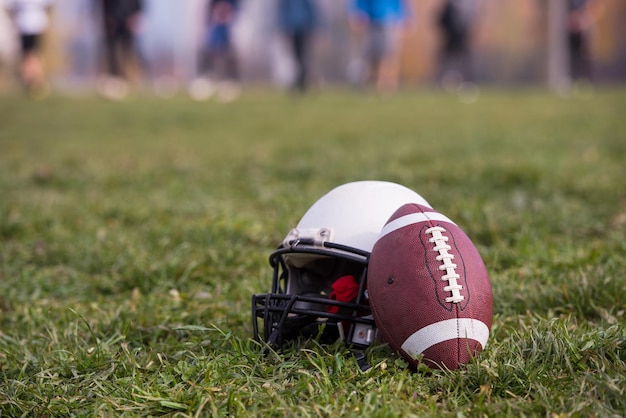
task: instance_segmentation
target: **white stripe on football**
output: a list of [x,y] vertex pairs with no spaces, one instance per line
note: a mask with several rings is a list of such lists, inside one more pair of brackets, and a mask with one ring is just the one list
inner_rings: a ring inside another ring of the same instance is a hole
[[449,340],[458,339],[469,339],[478,341],[483,349],[487,342],[489,335],[489,329],[486,324],[478,320],[469,318],[460,318],[456,319],[450,319],[434,323],[422,328],[411,335],[401,346],[402,350],[414,358],[436,344]]
[[422,212],[420,213],[412,213],[396,219],[386,224],[382,229],[378,239],[380,239],[386,235],[399,229],[407,226],[424,222],[435,221],[446,222],[455,225],[455,223],[443,214],[436,212]]

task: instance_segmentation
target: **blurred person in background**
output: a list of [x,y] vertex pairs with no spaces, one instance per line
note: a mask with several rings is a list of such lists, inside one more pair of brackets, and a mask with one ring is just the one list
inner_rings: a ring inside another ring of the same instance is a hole
[[348,12],[349,25],[357,44],[358,57],[350,63],[349,77],[358,84],[366,83],[373,84],[379,93],[391,93],[397,89],[399,76],[401,47],[403,32],[410,16],[409,5],[406,0],[350,0]]
[[287,40],[296,66],[296,72],[292,86],[293,90],[299,92],[304,92],[308,89],[309,65],[309,58],[311,43],[314,33],[318,25],[318,10],[313,0],[279,0],[278,7],[278,20],[279,28]]
[[45,97],[49,91],[41,50],[42,38],[49,25],[49,13],[53,6],[53,0],[5,0],[5,6],[14,23],[20,39],[20,78],[30,96],[37,99]]
[[570,65],[570,76],[572,81],[577,82],[591,82],[592,78],[591,58],[589,40],[591,30],[595,23],[593,4],[593,0],[568,0],[567,37]]
[[190,83],[189,90],[190,96],[197,100],[206,100],[216,94],[219,101],[228,102],[237,99],[240,93],[239,80],[239,68],[237,55],[232,37],[232,30],[238,11],[238,0],[210,0],[207,4],[206,25],[201,45],[199,65],[199,76]]
[[119,100],[127,96],[129,89],[129,74],[131,63],[139,69],[142,65],[136,42],[136,36],[140,26],[142,7],[142,0],[98,0],[101,7],[100,11],[103,28],[104,42],[104,53],[106,76],[99,84],[99,90],[102,95],[110,99]]
[[445,91],[456,93],[460,96],[469,97],[478,94],[478,88],[475,83],[472,65],[472,34],[479,11],[479,0],[446,0],[441,7],[437,15],[436,22],[441,34],[441,43],[439,61],[439,82]]

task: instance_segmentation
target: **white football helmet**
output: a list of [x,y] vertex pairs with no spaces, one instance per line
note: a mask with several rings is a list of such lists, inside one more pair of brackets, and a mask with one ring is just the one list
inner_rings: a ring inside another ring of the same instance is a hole
[[[313,204],[270,257],[270,263],[274,270],[271,293],[252,295],[253,330],[255,339],[276,346],[298,337],[319,337],[321,342],[332,342],[341,337],[350,347],[362,348],[369,346],[374,340],[376,330],[368,302],[366,280],[369,255],[382,228],[389,218],[398,208],[407,203],[415,203],[430,207],[429,203],[417,193],[399,184],[380,181],[358,181],[336,187]],[[262,318],[262,329],[258,324]]]

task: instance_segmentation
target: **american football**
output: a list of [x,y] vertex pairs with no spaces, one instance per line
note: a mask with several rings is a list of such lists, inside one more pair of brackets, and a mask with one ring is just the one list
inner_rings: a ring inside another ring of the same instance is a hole
[[432,208],[413,203],[402,206],[392,215],[383,228],[374,246],[370,257],[368,271],[368,289],[371,308],[380,336],[415,369],[420,360],[432,368],[456,369],[465,364],[485,347],[490,332],[492,317],[492,292],[488,273],[479,252],[466,234],[454,222]]

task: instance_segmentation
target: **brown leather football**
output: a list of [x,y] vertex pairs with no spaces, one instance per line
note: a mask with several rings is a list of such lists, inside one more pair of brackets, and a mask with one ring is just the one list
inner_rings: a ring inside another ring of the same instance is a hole
[[404,357],[412,367],[416,368],[420,360],[431,367],[455,369],[468,362],[485,347],[490,331],[492,319],[492,290],[488,274],[480,254],[468,236],[452,221],[432,208],[412,203],[400,207],[391,217],[383,228],[370,256],[368,271],[368,292],[373,315],[380,334],[390,347]]

